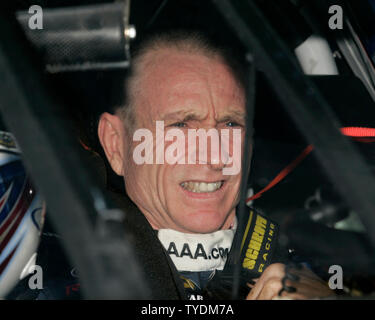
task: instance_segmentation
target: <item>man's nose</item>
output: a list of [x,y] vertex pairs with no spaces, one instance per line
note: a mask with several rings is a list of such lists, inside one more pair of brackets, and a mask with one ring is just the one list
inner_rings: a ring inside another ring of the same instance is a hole
[[218,145],[214,144],[209,145],[208,150],[209,148],[207,163],[213,170],[217,170],[217,171],[221,170],[228,164],[230,160],[230,156],[226,149],[227,148],[220,148],[220,143],[216,144]]
[[[223,139],[221,132],[216,129],[211,128],[206,131],[200,131],[201,129],[196,132],[189,132],[186,147],[188,154],[188,163],[193,164],[208,165],[215,170],[220,170],[231,164],[232,161],[230,145],[232,143],[228,134],[227,133]],[[214,133],[213,130],[217,130]]]

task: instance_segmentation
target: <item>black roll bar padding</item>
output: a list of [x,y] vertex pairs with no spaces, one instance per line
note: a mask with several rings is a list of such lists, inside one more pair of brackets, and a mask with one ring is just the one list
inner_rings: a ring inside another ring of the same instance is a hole
[[147,298],[149,292],[129,241],[130,235],[125,233],[123,224],[124,212],[116,208],[96,185],[92,174],[80,157],[78,146],[61,111],[57,107],[59,103],[51,95],[44,77],[42,65],[34,53],[14,15],[4,10],[0,12],[0,112],[6,125],[15,136],[23,152],[25,165],[46,201],[50,218],[57,232],[61,234],[63,243],[69,258],[79,271],[84,297],[91,299],[140,299]]
[[282,102],[283,106],[302,134],[315,148],[316,155],[325,170],[327,175],[337,188],[343,200],[347,202],[350,207],[358,213],[367,231],[373,250],[375,246],[375,179],[369,167],[350,141],[340,133],[340,124],[331,108],[312,81],[304,75],[296,59],[271,27],[254,2],[250,0],[213,0],[215,5],[236,33],[241,42],[255,54],[255,58]]
[[[247,217],[249,210],[246,204],[246,200],[248,195],[248,180],[250,165],[252,157],[251,147],[252,142],[255,108],[256,80],[256,69],[253,55],[250,52],[247,57],[248,67],[247,65],[248,75],[246,83],[246,124],[245,126],[246,130],[243,154],[242,163],[240,195],[240,200],[238,205],[236,214],[238,223],[237,230],[232,246],[234,254],[235,261],[239,261],[241,253],[240,247],[243,235],[245,231]],[[232,300],[238,300],[240,284],[240,276],[242,267],[240,263],[236,263],[233,269],[233,275]]]
[[48,71],[53,72],[59,72],[83,70],[92,70],[120,68],[126,68],[130,66],[129,58],[126,51],[126,42],[124,20],[124,4],[121,0],[120,2],[81,6],[43,9],[43,29],[29,29],[29,20],[32,15],[27,12],[17,12],[16,16],[24,31],[27,37],[42,57]]

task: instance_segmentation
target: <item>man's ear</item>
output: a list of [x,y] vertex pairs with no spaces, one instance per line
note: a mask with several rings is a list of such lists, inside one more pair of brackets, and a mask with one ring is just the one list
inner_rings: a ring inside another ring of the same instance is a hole
[[101,144],[104,150],[106,156],[112,168],[117,175],[124,176],[123,167],[125,152],[125,147],[127,147],[127,143],[125,134],[125,130],[123,122],[117,115],[113,115],[106,112],[102,114],[99,121],[98,130],[98,136]]

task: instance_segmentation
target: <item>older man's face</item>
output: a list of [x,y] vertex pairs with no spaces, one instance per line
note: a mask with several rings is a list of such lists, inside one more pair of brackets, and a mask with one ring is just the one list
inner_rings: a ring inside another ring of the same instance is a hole
[[[144,128],[150,130],[154,137],[154,150],[159,143],[156,139],[156,121],[164,121],[164,133],[173,128],[180,128],[187,138],[187,129],[217,129],[220,135],[221,129],[242,129],[241,137],[242,145],[244,139],[245,109],[244,92],[237,84],[230,71],[221,61],[203,56],[187,54],[170,50],[163,50],[155,55],[144,69],[139,85],[143,92],[137,97],[135,114],[137,121],[136,128]],[[214,164],[210,160],[210,152],[208,152],[208,162],[201,164],[147,164],[137,165],[132,158],[134,148],[140,143],[131,141],[125,151],[124,176],[127,193],[140,209],[155,229],[167,228],[190,233],[206,233],[229,228],[234,219],[241,177],[240,173],[233,175],[223,175],[224,160]],[[166,141],[165,148],[172,143]]]

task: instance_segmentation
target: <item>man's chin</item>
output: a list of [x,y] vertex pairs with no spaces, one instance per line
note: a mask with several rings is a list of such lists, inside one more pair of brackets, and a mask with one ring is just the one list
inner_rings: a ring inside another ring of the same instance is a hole
[[202,221],[201,219],[197,219],[196,221],[192,220],[184,222],[183,227],[184,231],[182,232],[191,233],[198,233],[203,234],[208,233],[212,233],[219,230],[223,228],[224,222],[225,221]]

